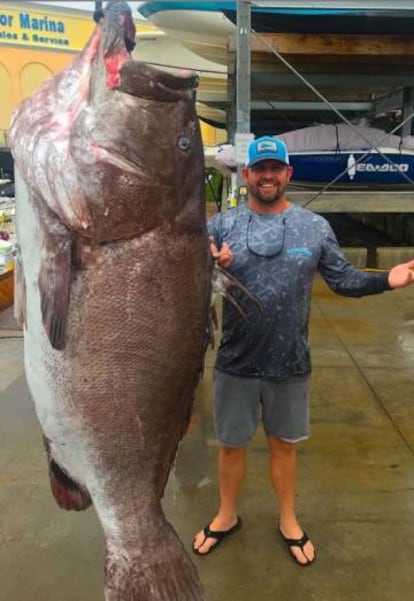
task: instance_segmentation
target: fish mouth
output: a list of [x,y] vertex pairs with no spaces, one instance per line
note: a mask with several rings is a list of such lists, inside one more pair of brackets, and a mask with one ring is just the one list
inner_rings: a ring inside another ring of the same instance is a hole
[[113,50],[118,51],[122,49],[117,47],[123,45],[126,52],[129,53],[135,48],[135,42],[136,30],[129,4],[123,0],[109,0],[103,10],[101,9],[95,13],[94,18],[102,26],[102,41],[104,56],[111,53]]
[[101,14],[102,18],[99,23],[101,27],[101,51],[107,74],[107,86],[135,96],[163,101],[170,101],[189,94],[197,88],[199,81],[198,75],[192,71],[186,70],[175,72],[166,71],[151,66],[138,60],[134,60],[131,53],[135,46],[136,29],[128,3],[122,0],[109,0]]
[[197,74],[190,72],[185,72],[181,75],[177,75],[157,69],[139,61],[133,60],[131,62],[123,64],[120,71],[120,83],[119,87],[120,91],[139,97],[151,100],[169,102],[193,95],[199,80]]

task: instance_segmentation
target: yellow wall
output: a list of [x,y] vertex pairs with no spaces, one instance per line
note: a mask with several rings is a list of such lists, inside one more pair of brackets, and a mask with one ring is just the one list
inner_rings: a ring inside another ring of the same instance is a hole
[[28,2],[0,2],[0,145],[6,145],[6,133],[9,126],[12,111],[23,99],[34,92],[45,79],[64,68],[84,45],[95,27],[91,15],[48,6],[38,6]]
[[46,51],[22,48],[4,47],[0,46],[0,146],[5,144],[5,137],[10,121],[11,112],[23,99],[35,91],[38,87],[48,76],[61,70],[73,59],[73,54],[63,53],[55,53]]
[[44,48],[56,51],[78,51],[82,49],[93,28],[94,24],[91,14],[45,5],[39,5],[27,2],[0,2],[0,41],[2,45],[36,48]]
[[[7,133],[12,112],[21,101],[35,91],[45,79],[62,70],[72,61],[74,56],[83,48],[91,34],[95,25],[91,14],[64,8],[45,5],[40,6],[27,2],[0,2],[0,146],[7,146]],[[219,143],[221,139],[221,132],[201,122],[203,142],[209,145]],[[154,26],[147,22],[135,21],[138,31],[155,30]]]
[[221,129],[215,128],[201,121],[201,133],[204,146],[213,146],[227,142],[227,133],[225,129]]

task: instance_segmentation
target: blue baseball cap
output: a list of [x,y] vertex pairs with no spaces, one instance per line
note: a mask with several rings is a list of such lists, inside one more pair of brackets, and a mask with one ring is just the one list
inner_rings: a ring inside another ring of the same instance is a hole
[[246,167],[250,167],[263,160],[271,159],[279,161],[289,165],[289,157],[287,148],[284,142],[277,138],[272,136],[264,136],[256,139],[251,142],[248,147],[245,165]]

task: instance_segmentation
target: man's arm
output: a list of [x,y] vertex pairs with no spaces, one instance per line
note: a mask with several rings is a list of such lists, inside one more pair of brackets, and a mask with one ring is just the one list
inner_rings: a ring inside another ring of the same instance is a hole
[[381,293],[388,290],[406,285],[412,281],[412,272],[408,275],[409,268],[400,266],[395,267],[389,272],[372,272],[360,270],[354,267],[348,262],[339,246],[338,242],[334,233],[328,222],[325,222],[324,229],[325,227],[322,254],[318,265],[318,269],[330,288],[335,292],[345,296],[358,297]]

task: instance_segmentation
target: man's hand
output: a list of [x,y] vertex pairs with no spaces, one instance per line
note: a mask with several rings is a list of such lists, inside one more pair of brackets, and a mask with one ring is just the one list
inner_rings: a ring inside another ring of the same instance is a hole
[[234,256],[228,244],[225,242],[222,243],[220,250],[218,250],[213,238],[210,238],[210,251],[215,260],[218,262],[219,266],[225,269],[230,266],[233,260]]
[[414,260],[397,265],[390,270],[388,277],[388,283],[391,288],[403,288],[413,283],[414,283]]

